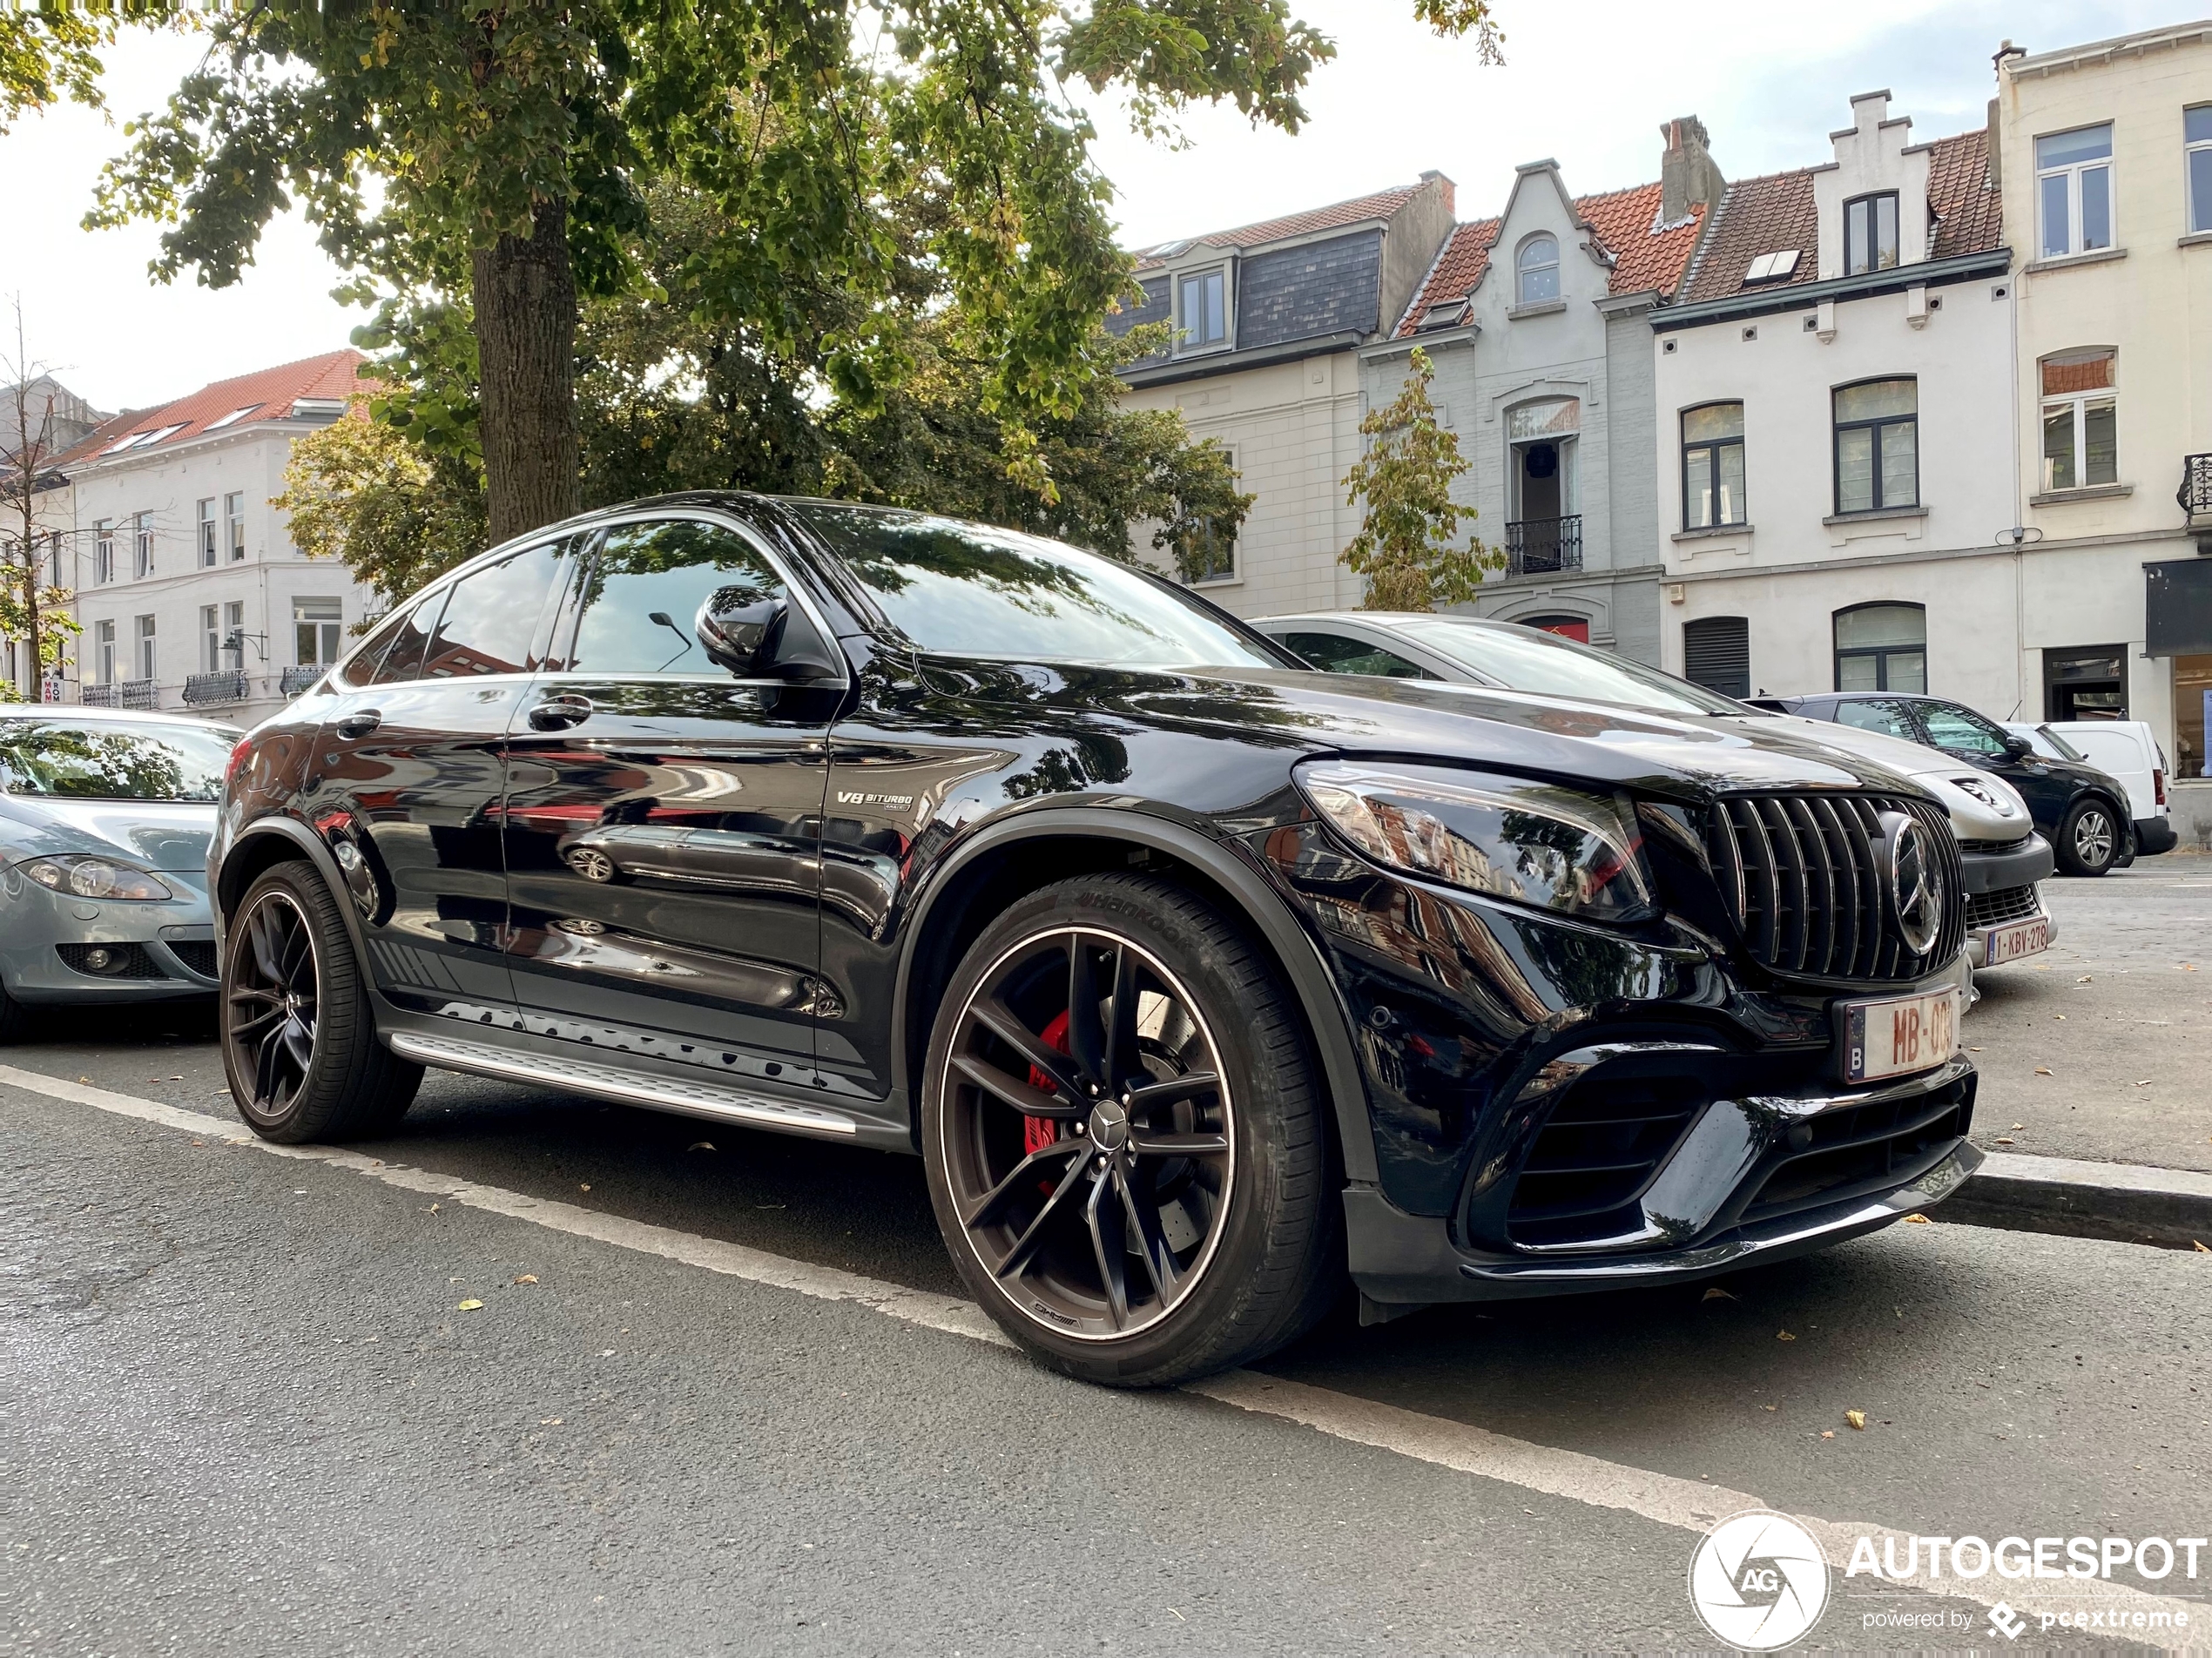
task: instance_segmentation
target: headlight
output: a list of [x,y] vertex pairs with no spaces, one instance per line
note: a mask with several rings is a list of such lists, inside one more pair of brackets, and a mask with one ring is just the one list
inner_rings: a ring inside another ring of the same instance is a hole
[[2019,815],[2019,810],[2011,800],[1979,777],[1962,776],[1949,779],[1953,785],[1974,799],[1997,812],[2000,816],[2009,818]]
[[1324,763],[1299,770],[1298,784],[1315,810],[1366,856],[1391,868],[1469,891],[1601,920],[1631,920],[1650,905],[1631,815],[1615,799],[1511,777],[1422,767]]
[[175,899],[175,892],[153,873],[123,862],[87,853],[30,859],[17,866],[25,877],[51,890],[80,898],[118,900],[165,901]]

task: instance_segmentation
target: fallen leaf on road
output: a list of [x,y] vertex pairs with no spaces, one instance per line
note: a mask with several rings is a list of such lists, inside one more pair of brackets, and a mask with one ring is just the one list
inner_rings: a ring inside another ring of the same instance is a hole
[[1866,1425],[1866,1417],[1864,1412],[1857,1410],[1847,1410],[1844,1413],[1845,1419],[1851,1427],[1858,1431],[1865,1431]]
[[172,1074],[169,1080],[177,1081],[181,1081],[185,1079],[182,1074]]
[[1784,1342],[1795,1341],[1797,1338],[1794,1334],[1786,1331],[1782,1331],[1777,1332],[1777,1339]]
[[2192,1239],[2195,1250],[2199,1252],[2212,1253],[2212,1249],[2209,1249],[2202,1241]]
[[2038,1075],[2049,1076],[2054,1075],[2049,1067],[2036,1067],[2033,1073]]
[[1712,1286],[1705,1290],[1701,1300],[1709,1301],[1716,1299],[1726,1300],[1734,1300],[1738,1299],[1730,1292],[1717,1286]]
[[189,1143],[193,1147],[205,1147],[206,1142],[199,1140],[195,1140]]
[[591,1190],[591,1186],[588,1183],[581,1183],[579,1187],[580,1191],[589,1193]]
[[558,1425],[563,1424],[563,1418],[556,1416],[539,1419],[539,1425]]
[[1821,1432],[1820,1437],[1824,1439],[1833,1439],[1836,1435],[1832,1430]]
[[2195,972],[2198,970],[2195,964],[2183,963],[2176,970],[2186,972]]
[[2012,1130],[2020,1130],[2025,1129],[2025,1124],[2020,1122],[2015,1122],[2010,1125]]
[[481,1310],[484,1304],[480,1299],[469,1298],[457,1303],[456,1311],[469,1311]]
[[2016,1142],[2012,1137],[1999,1137],[1994,1142],[2002,1145],[2011,1145]]
[[435,1213],[440,1212],[442,1208],[441,1204],[435,1203],[423,1212]]
[[1922,1224],[1932,1223],[1928,1217],[1920,1213],[1914,1213],[1905,1217],[1906,1223],[1919,1223]]
[[2080,975],[2075,982],[2084,984],[2093,982],[2093,975]]
[[1764,1405],[1762,1408],[1770,1412],[1778,1412],[1778,1406],[1775,1405]]
[[1969,1048],[1968,1051],[1976,1052],[1985,1051],[1979,1046],[1973,1046]]
[[535,1274],[523,1274],[516,1277],[512,1280],[514,1284],[533,1284],[540,1282]]
[[2152,1079],[2142,1079],[2134,1082],[2132,1086],[2138,1087],[2151,1086]]
[[700,1141],[692,1143],[685,1149],[687,1152],[697,1151],[716,1151],[717,1148],[711,1142]]
[[2033,968],[2036,972],[2046,972],[2054,970],[2050,964],[2039,964]]
[[2056,1020],[2063,1023],[2066,1020],[2067,1016],[2061,1014],[2054,1015]]

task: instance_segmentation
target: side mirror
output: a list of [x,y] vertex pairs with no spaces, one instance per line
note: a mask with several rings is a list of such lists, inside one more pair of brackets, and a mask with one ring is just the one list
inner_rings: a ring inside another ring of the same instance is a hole
[[2033,752],[2033,745],[2030,740],[2016,733],[2006,733],[2003,740],[2005,751],[2013,760],[2027,759]]
[[793,606],[786,596],[748,583],[734,583],[714,591],[702,605],[693,631],[710,658],[741,678],[778,678],[796,681],[836,677],[839,662],[804,611]]

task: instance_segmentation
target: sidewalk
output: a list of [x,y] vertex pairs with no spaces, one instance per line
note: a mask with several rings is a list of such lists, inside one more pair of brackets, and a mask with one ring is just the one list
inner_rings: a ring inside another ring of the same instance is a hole
[[1979,1171],[1937,1211],[1935,1217],[1952,1223],[2156,1244],[2163,1247],[2212,1251],[2212,1173],[2000,1153],[1991,1155]]

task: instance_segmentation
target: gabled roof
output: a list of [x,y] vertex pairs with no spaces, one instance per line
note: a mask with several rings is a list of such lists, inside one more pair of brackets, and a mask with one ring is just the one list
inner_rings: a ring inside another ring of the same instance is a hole
[[1174,253],[1193,245],[1241,248],[1252,247],[1302,235],[1389,218],[1424,188],[1420,184],[1396,187],[1335,204],[1229,230],[1159,244],[1139,253],[1136,265],[1138,272],[1157,268]]
[[[1818,280],[1818,227],[1812,167],[1737,182],[1726,191],[1713,227],[1679,298],[1685,302],[1729,298],[1749,288],[1781,290]],[[1929,252],[1932,259],[1990,252],[2005,245],[2000,193],[1989,179],[1986,129],[1976,129],[1929,144],[1928,206],[1936,217]],[[1762,255],[1789,250],[1800,253],[1795,269],[1784,278],[1748,284],[1745,279],[1752,262]]]
[[[114,454],[138,455],[185,441],[214,429],[239,429],[269,420],[291,418],[296,401],[342,403],[364,389],[355,371],[367,359],[358,351],[349,348],[215,382],[168,403],[118,415],[55,461],[57,467],[85,467]],[[136,435],[159,438],[118,451],[118,445]]]
[[[1660,223],[1663,186],[1656,183],[1575,199],[1575,219],[1589,227],[1599,247],[1615,261],[1607,280],[1610,293],[1672,293],[1697,239],[1705,209],[1694,206],[1689,217],[1670,226]],[[1458,226],[1396,331],[1400,338],[1416,334],[1420,320],[1432,307],[1466,298],[1485,274],[1501,220],[1493,218]]]

